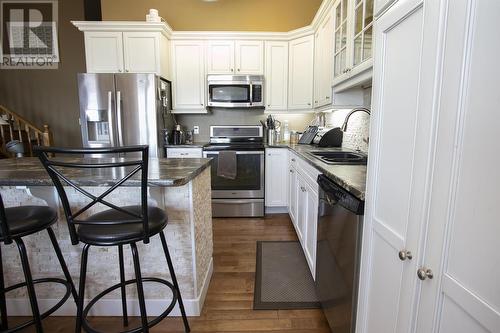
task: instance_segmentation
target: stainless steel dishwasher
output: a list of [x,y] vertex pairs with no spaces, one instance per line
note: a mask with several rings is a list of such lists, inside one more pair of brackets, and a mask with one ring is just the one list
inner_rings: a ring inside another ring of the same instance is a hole
[[364,203],[353,195],[323,175],[318,176],[319,194],[316,260],[316,291],[326,318],[332,331],[336,333],[351,333],[355,332],[355,326],[359,272],[359,264]]

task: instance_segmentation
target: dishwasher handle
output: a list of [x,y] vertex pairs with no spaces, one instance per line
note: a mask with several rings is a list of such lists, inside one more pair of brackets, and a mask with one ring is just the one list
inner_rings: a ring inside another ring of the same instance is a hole
[[317,182],[319,186],[320,192],[320,198],[322,197],[328,202],[337,204],[354,213],[358,215],[363,215],[364,211],[364,201],[359,199],[349,192],[334,182],[321,173],[318,177]]

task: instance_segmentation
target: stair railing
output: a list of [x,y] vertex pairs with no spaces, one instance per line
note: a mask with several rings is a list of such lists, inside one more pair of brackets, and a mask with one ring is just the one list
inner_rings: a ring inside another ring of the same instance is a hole
[[33,145],[52,146],[53,142],[53,136],[48,125],[43,125],[43,129],[41,129],[23,117],[1,105],[0,106],[0,128],[1,152],[6,156],[13,156],[12,152],[9,152],[6,147],[6,144],[14,140],[17,140],[21,142],[23,146],[25,156],[33,156]]

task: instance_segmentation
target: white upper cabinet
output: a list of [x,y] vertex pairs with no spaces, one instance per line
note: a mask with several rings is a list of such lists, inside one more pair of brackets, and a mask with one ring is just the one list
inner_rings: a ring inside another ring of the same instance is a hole
[[313,69],[314,47],[314,36],[312,35],[296,39],[289,42],[289,80],[288,103],[288,109],[293,110],[310,110],[313,106],[312,102],[313,98]]
[[160,72],[160,33],[136,32],[124,32],[123,35],[124,59],[124,66],[125,72],[155,73]]
[[[350,61],[352,64],[350,68],[350,72],[355,71],[357,67],[366,61],[372,59],[373,29],[373,0],[361,0],[354,6],[353,17],[354,26],[353,33],[353,42],[352,46],[353,50]],[[353,76],[355,73],[351,73]]]
[[234,41],[222,40],[216,40],[212,41],[207,41],[207,74],[233,74],[235,70],[235,45]]
[[264,71],[264,58],[263,41],[227,40],[212,40],[207,42],[207,74],[237,74],[262,75]]
[[172,44],[173,80],[173,113],[206,113],[205,102],[205,90],[206,82],[204,66],[204,42],[199,40],[174,40]]
[[315,35],[314,82],[314,107],[319,107],[331,104],[331,101],[333,72],[333,16],[331,11],[322,21]]
[[169,41],[161,32],[149,31],[128,31],[124,32],[108,31],[85,31],[85,46],[87,70],[88,73],[155,73],[165,78],[170,79],[168,48],[169,48]]
[[333,4],[334,34],[334,75],[333,86],[340,86],[336,90],[347,88],[358,85],[371,79],[372,59],[373,14],[374,0],[357,0],[353,1],[339,0]]
[[263,41],[249,41],[239,40],[235,42],[235,50],[236,66],[235,73],[240,74],[262,75],[264,72],[264,56]]
[[118,73],[124,71],[123,48],[123,41],[122,32],[109,32],[94,31],[85,33],[85,48],[87,73]]
[[265,96],[266,110],[287,110],[288,88],[288,42],[284,41],[265,41],[265,80],[264,84],[265,88]]

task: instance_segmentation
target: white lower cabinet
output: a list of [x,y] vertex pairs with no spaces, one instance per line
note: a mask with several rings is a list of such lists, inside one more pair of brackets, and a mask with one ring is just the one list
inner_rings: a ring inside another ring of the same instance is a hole
[[202,153],[202,148],[196,147],[192,148],[167,148],[166,151],[167,158],[202,158],[203,152]]
[[318,201],[318,195],[317,186],[312,186],[310,183],[304,182],[304,195],[305,199],[303,203],[304,205],[305,229],[305,235],[303,243],[304,252],[313,277],[314,279],[315,277],[317,234]]
[[289,165],[288,191],[288,209],[289,215],[295,228],[297,227],[297,196],[298,192],[297,190],[298,186],[297,179],[297,174],[296,170],[293,165]]
[[320,172],[310,166],[293,152],[289,152],[287,177],[288,210],[291,219],[302,247],[313,278],[315,278],[316,248],[317,232],[318,186],[315,180]]
[[288,200],[287,194],[288,188],[287,181],[288,183],[288,176],[286,172],[288,161],[287,157],[288,151],[287,149],[279,148],[267,148],[265,156],[265,207],[286,207]]

